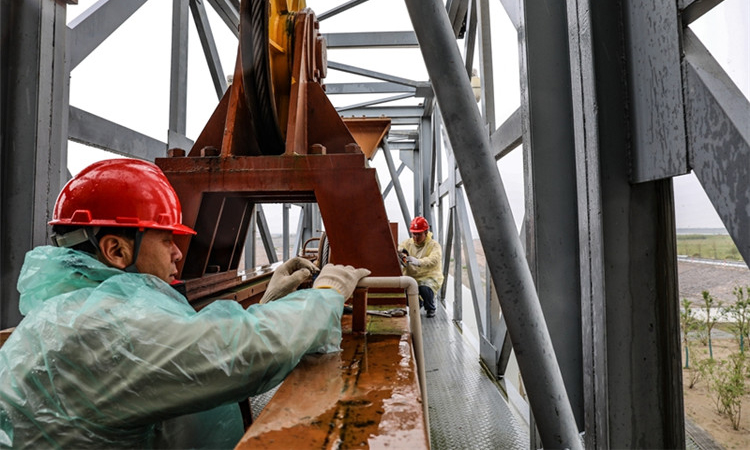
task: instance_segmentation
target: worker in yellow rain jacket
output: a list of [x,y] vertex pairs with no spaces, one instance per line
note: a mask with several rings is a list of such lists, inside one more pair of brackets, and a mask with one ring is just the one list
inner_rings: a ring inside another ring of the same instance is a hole
[[410,223],[410,232],[412,237],[402,242],[399,246],[399,251],[403,265],[402,271],[404,275],[413,277],[419,286],[420,306],[424,306],[427,317],[434,317],[436,308],[435,297],[443,282],[442,263],[442,250],[440,244],[432,238],[432,234],[429,230],[429,224],[424,217],[418,216]]
[[170,285],[177,273],[175,264],[183,257],[172,236],[196,233],[182,223],[180,201],[158,166],[142,161],[122,159],[97,162],[76,175],[61,191],[53,215],[54,246],[40,246],[27,253],[18,282],[20,312],[25,316],[0,350],[0,448],[233,448],[244,432],[237,402],[268,390],[281,382],[306,353],[338,351],[341,338],[340,321],[344,302],[369,270],[327,264],[321,271],[311,289],[294,291],[316,269],[309,261],[293,258],[276,269],[261,303],[245,309],[234,301],[216,301],[198,312]]

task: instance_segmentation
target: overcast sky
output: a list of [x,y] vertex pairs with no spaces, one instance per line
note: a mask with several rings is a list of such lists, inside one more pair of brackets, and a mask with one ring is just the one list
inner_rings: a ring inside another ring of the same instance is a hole
[[[72,72],[70,104],[163,141],[167,140],[169,101],[171,0],[150,0]],[[750,98],[750,26],[750,2],[746,0],[726,0],[691,27],[746,96]],[[497,124],[502,123],[520,104],[518,72],[517,34],[498,2],[491,2],[493,48],[496,76]],[[412,30],[403,0],[372,0],[321,23],[321,32],[380,31]],[[218,101],[191,18],[189,61],[187,135],[194,140],[204,126]],[[427,80],[427,75],[418,49],[398,50],[389,49],[370,53],[348,50],[329,51],[328,59],[417,80]],[[724,227],[693,174],[674,178],[677,228],[716,228]],[[499,167],[517,224],[521,221],[523,213],[522,155],[520,150],[515,150],[500,162]],[[237,40],[205,1],[225,73],[232,73],[237,49]],[[73,175],[92,162],[113,155],[70,142],[68,167]],[[307,5],[320,14],[345,1],[341,0],[308,0]],[[391,220],[401,221],[402,216],[393,192],[385,202]],[[93,4],[95,0],[79,0],[79,5],[68,5],[68,22]],[[401,178],[410,210],[413,204],[411,191],[412,175],[406,170]],[[379,172],[383,187],[390,179],[381,154],[372,162]],[[358,77],[330,70],[326,83],[353,81]],[[350,98],[333,98],[335,106],[353,104],[363,100]],[[279,221],[280,210],[272,207],[266,212],[274,222]]]

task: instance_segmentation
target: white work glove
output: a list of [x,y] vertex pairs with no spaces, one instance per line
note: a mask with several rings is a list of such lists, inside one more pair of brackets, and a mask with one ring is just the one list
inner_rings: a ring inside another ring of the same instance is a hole
[[371,272],[367,269],[362,268],[358,269],[350,266],[327,264],[321,271],[314,283],[313,288],[323,289],[324,288],[331,288],[337,291],[347,299],[352,295],[360,279],[368,276]]
[[412,265],[415,266],[421,266],[420,260],[413,256],[407,256],[406,259],[407,263]]
[[312,273],[318,272],[317,267],[308,260],[300,257],[295,257],[288,260],[276,269],[260,302],[261,304],[269,302],[285,296],[296,290],[299,285],[310,277]]

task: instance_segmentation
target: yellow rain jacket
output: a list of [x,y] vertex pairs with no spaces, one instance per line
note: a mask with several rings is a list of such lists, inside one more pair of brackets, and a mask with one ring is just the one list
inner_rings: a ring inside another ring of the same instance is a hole
[[412,237],[404,241],[399,245],[399,252],[405,249],[409,255],[418,258],[421,266],[416,266],[409,264],[402,268],[403,275],[414,277],[418,284],[430,287],[435,294],[439,290],[443,282],[442,265],[442,250],[440,244],[436,241],[432,239],[432,232],[428,232],[425,242],[421,246],[417,246]]

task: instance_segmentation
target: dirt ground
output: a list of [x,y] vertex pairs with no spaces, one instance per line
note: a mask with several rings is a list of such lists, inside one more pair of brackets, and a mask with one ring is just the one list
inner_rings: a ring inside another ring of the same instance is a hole
[[[728,417],[719,415],[716,410],[713,399],[708,390],[706,379],[699,381],[693,389],[689,389],[689,371],[683,369],[683,377],[685,412],[698,426],[702,428],[720,445],[728,449],[750,449],[750,394],[744,395],[742,403],[743,408],[739,430],[734,430]],[[693,308],[699,307],[703,302],[701,292],[706,289],[716,299],[726,306],[735,303],[736,299],[732,292],[735,286],[750,286],[750,270],[746,267],[737,267],[705,264],[687,261],[678,261],[678,275],[681,299],[686,298],[693,302]],[[737,351],[738,343],[734,338],[715,339],[713,341],[714,355],[716,359],[726,358],[731,353]],[[707,352],[706,348],[697,347],[694,352]]]
[[[698,426],[707,432],[714,440],[718,444],[727,449],[750,449],[750,393],[744,395],[742,403],[742,410],[739,430],[734,430],[729,417],[718,415],[712,395],[709,391],[707,380],[700,379],[691,390],[689,386],[690,370],[683,369],[684,403],[685,413]],[[736,339],[713,339],[714,359],[727,358],[730,353],[737,351],[738,345]],[[694,352],[707,352],[706,347],[697,347]]]
[[732,291],[737,286],[750,286],[750,270],[746,267],[741,267],[714,265],[688,261],[678,261],[678,275],[681,299],[686,298],[693,303],[692,307],[696,308],[703,304],[702,291],[707,289],[717,301],[721,301],[725,305],[734,304],[736,299]]

